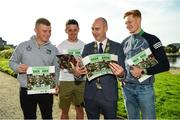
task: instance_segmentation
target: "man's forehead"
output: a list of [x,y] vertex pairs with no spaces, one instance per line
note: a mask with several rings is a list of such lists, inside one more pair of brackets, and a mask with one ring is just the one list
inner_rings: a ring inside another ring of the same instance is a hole
[[98,20],[99,21],[95,21],[92,26],[95,27],[102,27],[103,26],[103,22]]
[[42,29],[51,29],[51,26],[48,26],[43,24],[39,24],[37,27],[37,28]]
[[98,24],[94,24],[93,23],[92,28],[97,29],[97,28],[101,28],[102,26]]
[[77,25],[73,24],[70,24],[66,25],[66,27],[79,27]]

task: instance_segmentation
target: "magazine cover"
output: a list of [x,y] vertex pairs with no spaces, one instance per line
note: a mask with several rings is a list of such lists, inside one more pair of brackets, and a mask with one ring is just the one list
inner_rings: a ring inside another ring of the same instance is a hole
[[51,93],[55,93],[55,66],[35,66],[33,67],[29,67],[27,71],[27,90],[28,94],[36,94]]
[[[158,61],[157,61],[149,48],[146,49],[137,54],[131,58],[127,60],[127,63],[130,65],[134,65],[139,67],[140,68],[146,69],[147,68],[152,67],[158,63]],[[141,78],[137,79],[140,81],[138,82],[142,82],[151,76],[152,75],[142,75]]]
[[85,65],[87,69],[88,73],[87,75],[87,79],[90,81],[95,78],[106,74],[113,74],[109,66],[110,61],[111,62],[116,62],[116,64],[118,60],[118,56],[117,55],[109,54],[91,54],[93,55],[86,56],[86,57],[82,59],[83,65]]
[[67,69],[71,74],[72,70],[72,67],[76,65],[77,61],[77,60],[82,61],[80,60],[81,50],[79,49],[68,49],[66,50],[63,51],[63,54],[57,55],[58,59],[59,58],[58,64],[59,62],[59,67],[62,69]]

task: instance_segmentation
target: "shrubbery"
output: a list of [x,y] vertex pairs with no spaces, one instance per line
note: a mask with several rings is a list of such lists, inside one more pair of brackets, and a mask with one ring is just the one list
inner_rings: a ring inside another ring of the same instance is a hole
[[12,46],[6,45],[2,45],[4,46],[0,46],[0,51],[7,50],[8,49],[12,49]]
[[8,62],[9,64],[9,59],[11,56],[14,50],[15,49],[10,46],[3,46],[1,47],[0,48],[0,71],[7,73],[12,76],[14,77],[18,76],[9,68]]
[[0,58],[0,71],[7,73],[12,76],[15,77],[18,75],[14,73],[10,68],[8,64],[9,64],[9,60],[7,59]]
[[9,49],[5,49],[2,51],[0,51],[0,58],[2,58],[9,59],[11,56],[14,50],[15,49],[10,48]]

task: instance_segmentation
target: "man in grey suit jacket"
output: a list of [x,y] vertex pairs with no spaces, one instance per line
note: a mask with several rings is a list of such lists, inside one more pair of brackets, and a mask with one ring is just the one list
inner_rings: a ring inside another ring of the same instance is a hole
[[[124,75],[124,55],[123,50],[121,44],[110,40],[106,37],[106,33],[108,29],[108,27],[106,19],[100,17],[96,19],[95,20],[92,26],[92,33],[96,41],[90,43],[86,45],[85,46],[82,54],[82,58],[88,56],[86,55],[97,54],[100,47],[100,44],[102,44],[102,51],[103,53],[107,53],[114,54],[118,56],[118,64],[112,63],[110,65],[111,68],[114,74],[114,75],[109,74],[96,78],[89,82],[88,80],[86,81],[85,88],[85,97],[84,95],[85,101],[85,108],[87,115],[88,119],[99,119],[101,112],[104,116],[104,119],[114,119],[116,118],[117,104],[118,93],[118,89],[117,85],[118,85],[117,81],[117,77],[123,77]],[[75,76],[79,76],[83,74],[86,74],[86,69],[81,67],[76,67],[76,71],[74,72]],[[115,70],[118,69],[118,71]]]

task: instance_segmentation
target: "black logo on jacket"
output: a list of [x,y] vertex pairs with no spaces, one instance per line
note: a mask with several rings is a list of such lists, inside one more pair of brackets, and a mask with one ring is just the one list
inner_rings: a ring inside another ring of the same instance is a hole
[[32,48],[29,44],[26,48],[27,51],[31,51],[32,49]]
[[51,55],[51,50],[47,49],[46,52],[48,55]]

